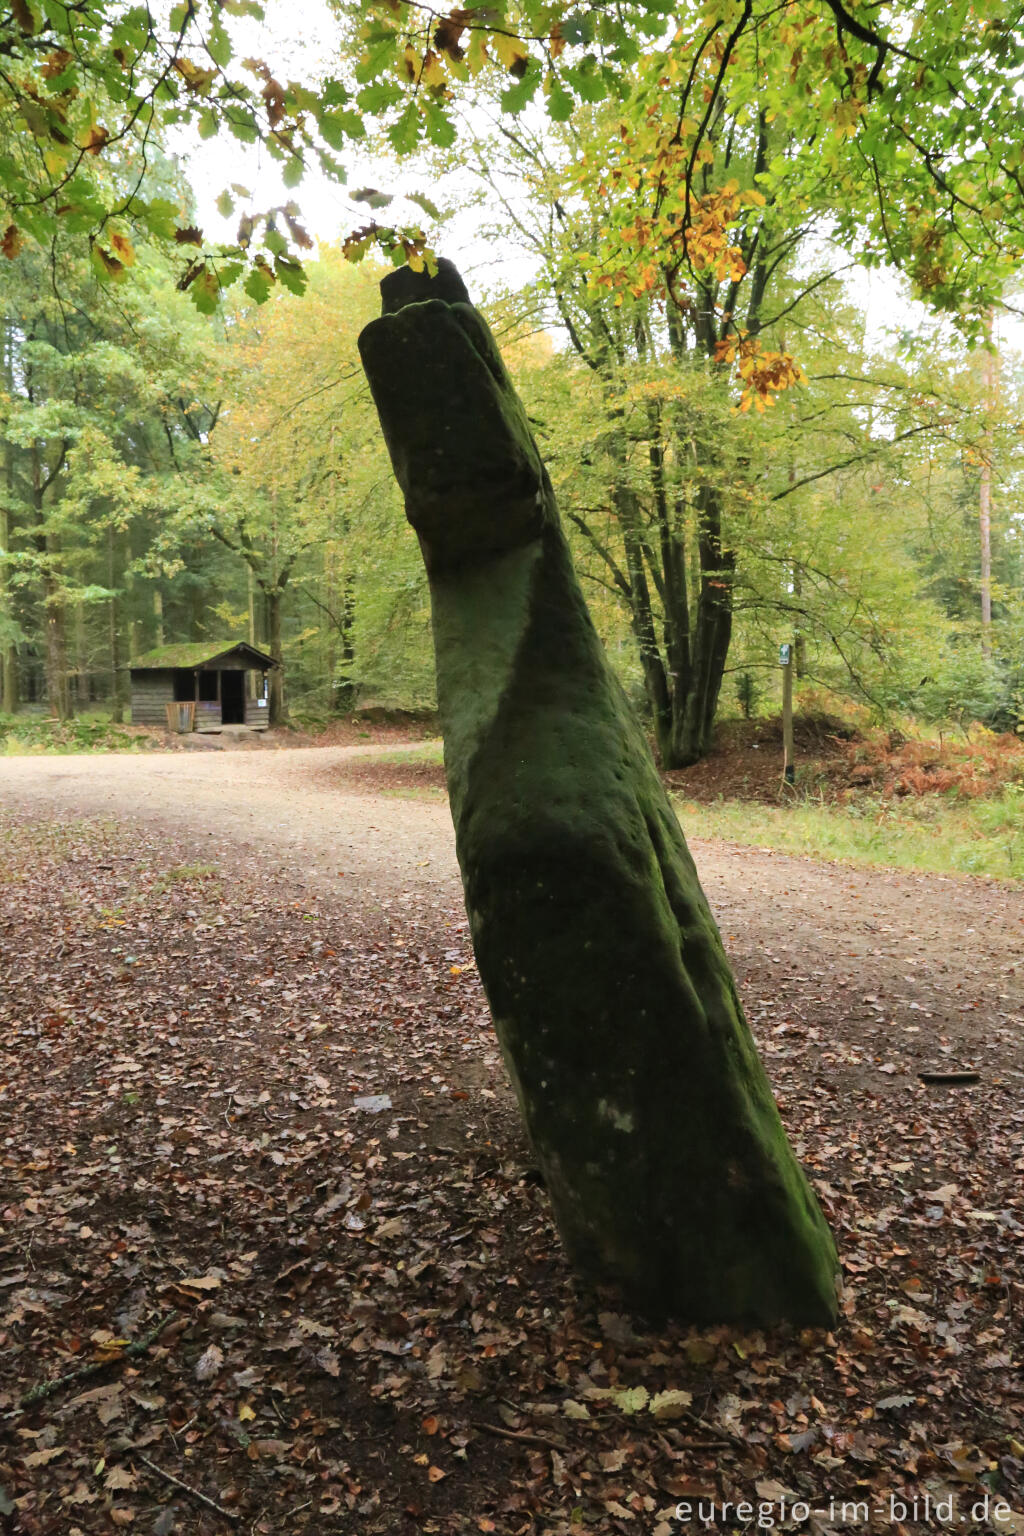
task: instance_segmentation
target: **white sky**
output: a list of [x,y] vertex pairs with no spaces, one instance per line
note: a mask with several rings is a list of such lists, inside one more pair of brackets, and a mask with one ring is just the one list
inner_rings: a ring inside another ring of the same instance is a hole
[[[320,242],[332,242],[373,218],[421,224],[426,217],[418,206],[400,200],[375,215],[364,203],[353,201],[348,193],[368,186],[399,195],[403,187],[444,201],[423,171],[377,162],[347,146],[339,156],[348,169],[348,186],[342,186],[312,171],[295,190],[283,187],[278,164],[258,145],[248,146],[221,135],[205,142],[182,136],[175,146],[184,163],[197,198],[199,222],[208,239],[234,241],[240,214],[248,207],[257,212],[291,201],[297,202],[306,228]],[[264,22],[228,17],[238,57],[254,56],[264,59],[279,78],[312,81],[334,70],[341,30],[322,0],[266,0],[268,16]],[[535,270],[531,259],[511,241],[500,248],[479,239],[476,214],[455,212],[436,237],[436,249],[456,262],[471,288],[502,283],[514,286],[527,282]],[[901,283],[887,272],[858,269],[849,280],[851,293],[868,315],[868,342],[880,345],[886,333],[913,328],[928,311],[909,300]],[[1024,324],[1005,315],[996,321],[995,337],[1003,350],[1024,351]],[[216,197],[233,183],[241,183],[253,192],[250,205],[240,204],[227,221],[216,211]]]
[[[259,145],[247,146],[222,135],[206,141],[181,135],[174,146],[183,162],[197,199],[199,223],[208,239],[233,242],[242,211],[261,211],[293,200],[299,206],[306,229],[321,242],[333,242],[368,221],[424,224],[426,216],[421,208],[400,198],[402,189],[420,192],[436,200],[438,191],[424,171],[377,162],[347,143],[337,158],[347,166],[347,185],[341,185],[312,170],[295,189],[284,188],[278,163]],[[238,58],[253,56],[264,59],[278,78],[311,81],[333,71],[341,30],[321,0],[292,0],[286,5],[269,0],[265,22],[234,18],[231,30]],[[532,266],[512,244],[498,253],[475,236],[475,219],[455,212],[437,239],[438,252],[454,260],[468,279],[500,264],[506,280],[524,282],[532,275]],[[251,203],[237,202],[236,212],[225,220],[216,209],[217,197],[234,182],[252,190]],[[397,194],[395,204],[375,212],[348,194],[366,187]]]

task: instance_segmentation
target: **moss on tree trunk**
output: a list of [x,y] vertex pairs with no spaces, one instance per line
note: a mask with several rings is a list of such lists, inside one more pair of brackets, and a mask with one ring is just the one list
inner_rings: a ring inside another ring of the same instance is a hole
[[547,476],[493,339],[449,263],[432,279],[403,270],[383,281],[385,315],[365,329],[359,344],[410,521],[419,535],[429,575],[446,768],[474,949],[506,1061],[570,1260],[587,1281],[613,1284],[638,1311],[690,1321],[830,1322],[835,1314],[836,1255],[828,1228],[788,1142],[740,1005],[723,947],[678,824],[639,727],[605,658],[577,582]]

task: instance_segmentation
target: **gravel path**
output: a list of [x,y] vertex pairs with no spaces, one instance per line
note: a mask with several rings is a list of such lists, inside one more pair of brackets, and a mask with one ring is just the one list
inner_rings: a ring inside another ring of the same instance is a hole
[[[907,1060],[975,1062],[1014,1070],[1024,1032],[1024,887],[991,881],[858,869],[699,839],[699,819],[685,828],[752,1014],[770,997],[773,1009],[827,1016],[830,1010],[860,1021],[877,1049],[865,1057],[865,1070],[881,1072],[890,1043]],[[366,793],[345,777],[355,763],[392,748],[364,746],[267,752],[233,751],[0,758],[0,805],[47,820],[102,816],[165,830],[178,862],[203,858],[230,869],[241,862],[341,904],[381,913],[395,905],[450,905],[458,899],[458,877],[448,805],[437,799]]]

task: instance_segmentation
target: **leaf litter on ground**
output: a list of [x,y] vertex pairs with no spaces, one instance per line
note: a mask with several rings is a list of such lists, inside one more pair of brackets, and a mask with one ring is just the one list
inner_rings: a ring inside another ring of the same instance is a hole
[[[843,1319],[836,1331],[653,1328],[574,1288],[502,1069],[460,912],[397,902],[376,917],[289,888],[262,866],[225,878],[198,864],[177,877],[183,848],[107,820],[63,825],[6,817],[0,874],[2,1235],[0,1239],[0,1513],[28,1536],[84,1536],[117,1528],[158,1533],[467,1533],[677,1532],[676,1503],[806,1500],[823,1531],[830,1501],[955,1501],[968,1515],[983,1499],[1024,1510],[1024,1436],[1019,1324],[1024,1298],[1019,1030],[1003,1032],[982,1084],[947,1091],[864,1076],[886,1022],[821,979],[799,997],[747,999],[785,1119],[831,1218],[845,1263]],[[934,1528],[912,1515],[903,1530]]]

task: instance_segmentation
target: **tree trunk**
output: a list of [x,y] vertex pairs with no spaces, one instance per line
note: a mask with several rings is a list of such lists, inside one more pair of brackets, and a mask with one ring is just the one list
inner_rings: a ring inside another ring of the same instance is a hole
[[[16,633],[9,569],[6,558],[11,553],[12,527],[11,507],[14,497],[15,472],[14,467],[15,447],[8,437],[4,440],[4,482],[5,498],[0,510],[0,712],[13,715],[18,707],[18,685]],[[9,395],[13,389],[14,353],[9,320],[3,323],[3,364],[5,384]]]
[[630,596],[631,623],[638,648],[645,688],[659,754],[664,762],[666,753],[671,751],[673,702],[669,681],[659,648],[648,580],[644,562],[640,528],[641,512],[635,492],[620,484],[613,489],[613,502],[622,531]]
[[69,684],[69,692],[75,714],[89,707],[89,659],[85,604],[78,598],[74,605],[74,664]]
[[256,597],[255,578],[251,565],[246,564],[247,578],[248,624],[249,643],[253,646],[257,647]]
[[122,665],[123,659],[121,635],[121,606],[118,593],[123,577],[123,558],[119,550],[113,527],[107,528],[108,587],[112,594],[108,606],[108,624],[109,658],[112,677],[111,718],[114,723],[123,724],[130,700],[130,683],[128,674]]
[[[12,530],[9,506],[5,504],[0,509],[0,710],[5,714],[15,714],[19,704],[18,691],[17,650],[13,636],[15,632],[7,564],[4,558],[10,553]],[[10,462],[11,446],[7,444],[7,460],[6,490],[11,493],[13,481]]]
[[[44,606],[46,633],[46,686],[48,709],[62,722],[72,718],[73,712],[69,683],[67,653],[66,606],[60,585],[48,563],[43,580]],[[48,540],[47,545],[48,557],[54,558],[53,540]]]
[[347,713],[354,708],[356,700],[356,688],[352,673],[355,658],[354,639],[356,585],[354,572],[347,572],[343,580],[338,630],[340,650],[334,675],[333,706],[338,713]]
[[[987,658],[992,654],[991,510],[992,506],[992,461],[993,447],[991,427],[987,420],[982,440],[979,497],[980,579],[981,631],[982,654]],[[982,361],[982,375],[985,411],[987,418],[994,409],[995,399],[996,371],[993,353],[986,348]],[[992,330],[992,314],[989,310],[985,322],[986,338],[991,344]]]
[[270,671],[269,684],[268,724],[272,728],[282,725],[287,721],[287,712],[284,685],[282,634],[282,591],[279,585],[264,587],[269,635],[269,652],[278,665]]
[[[648,407],[648,451],[653,512],[651,541],[645,539],[642,509],[634,491],[618,486],[612,494],[623,538],[632,627],[637,640],[659,757],[664,768],[681,768],[696,762],[708,752],[731,639],[735,556],[723,539],[723,511],[718,491],[706,484],[696,498],[697,535],[688,553],[682,504],[672,502],[665,479],[665,424],[660,406]],[[663,631],[660,642],[647,573],[648,567],[656,583],[663,614]],[[677,326],[670,326],[674,354],[682,366],[683,354]]]
[[[679,827],[641,733],[608,663],[577,584],[550,484],[496,345],[449,262],[432,278],[403,269],[383,280],[385,316],[362,332],[360,347],[396,473],[429,575],[447,777],[474,947],[501,1045],[569,1257],[586,1281],[614,1284],[637,1311],[694,1322],[829,1323],[835,1318],[835,1249],[819,1208],[789,1146],[738,999],[720,939]],[[701,709],[713,709],[713,676],[724,639],[721,620],[706,637]],[[713,539],[713,508],[705,508],[705,538]]]
[[45,674],[48,709],[61,721],[69,720],[73,715],[68,675],[66,602],[63,588],[58,576],[60,560],[60,548],[57,536],[46,531],[45,496],[53,477],[52,472],[44,478],[39,442],[35,441],[31,448],[32,491],[36,522],[34,539],[43,569],[42,581],[46,638],[45,653]]

